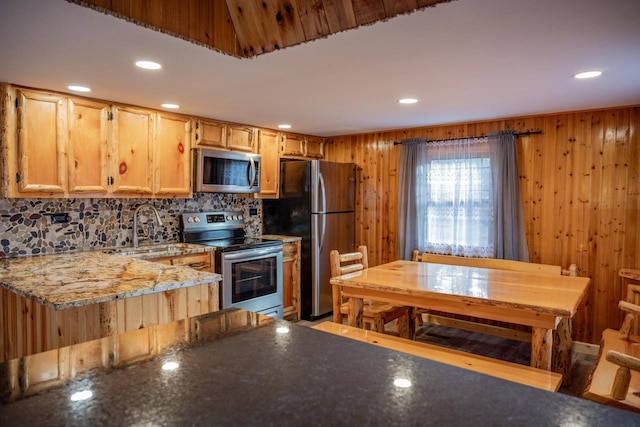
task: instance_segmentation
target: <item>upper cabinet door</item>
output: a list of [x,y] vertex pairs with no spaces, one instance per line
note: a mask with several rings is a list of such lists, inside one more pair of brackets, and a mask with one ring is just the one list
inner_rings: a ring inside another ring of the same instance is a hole
[[153,167],[152,163],[154,132],[154,115],[152,111],[125,106],[114,106],[113,137],[112,169],[110,173],[113,179],[112,192],[117,193],[127,193],[148,194],[152,193],[152,187]]
[[304,156],[304,146],[303,137],[297,135],[289,134],[285,134],[282,138],[281,151],[281,155],[286,156]]
[[305,156],[311,158],[315,158],[320,159],[324,158],[324,139],[318,138],[308,137],[310,138],[306,138],[305,149]]
[[20,89],[16,91],[17,107],[17,140],[18,144],[17,157],[17,192],[22,193],[64,193],[67,187],[66,176],[66,142],[65,138],[66,120],[66,107],[63,96],[41,92]]
[[261,156],[260,177],[261,191],[256,196],[265,198],[272,197],[277,198],[278,194],[279,180],[279,133],[274,131],[262,129],[259,132],[259,152]]
[[239,125],[228,125],[227,132],[227,146],[229,149],[249,152],[255,152],[254,138],[255,128]]
[[191,194],[191,159],[190,152],[191,122],[190,118],[164,113],[158,113],[156,127],[155,160],[155,194],[186,195]]
[[109,189],[107,164],[108,160],[109,134],[108,116],[110,111],[110,106],[104,103],[78,98],[70,98],[68,104],[68,114],[69,138],[68,142],[69,158],[69,193],[95,193],[102,194],[107,193]]
[[195,146],[200,147],[207,147],[226,148],[226,124],[219,122],[210,120],[198,119],[196,123],[196,129],[194,138],[195,140]]

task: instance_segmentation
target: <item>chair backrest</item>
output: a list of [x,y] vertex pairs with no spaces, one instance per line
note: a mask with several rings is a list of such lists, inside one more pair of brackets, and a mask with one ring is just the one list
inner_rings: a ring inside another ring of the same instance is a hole
[[640,315],[640,306],[634,304],[627,301],[620,300],[618,306],[621,310],[626,313],[626,314],[620,329],[620,332],[628,338],[631,332],[635,318]]
[[452,265],[459,265],[471,267],[486,268],[528,272],[533,272],[556,275],[561,275],[561,267],[553,265],[523,262],[519,261],[490,258],[474,258],[424,253],[420,256],[418,251],[414,250],[412,256],[413,260],[432,263]]
[[359,246],[356,252],[345,253],[341,254],[336,250],[332,250],[330,253],[331,277],[335,277],[352,272],[362,270],[368,268],[368,263],[367,246]]

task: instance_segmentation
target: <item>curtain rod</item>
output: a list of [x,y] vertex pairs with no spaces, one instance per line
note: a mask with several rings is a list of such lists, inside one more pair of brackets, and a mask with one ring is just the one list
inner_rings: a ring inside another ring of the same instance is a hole
[[[461,137],[453,138],[449,138],[433,140],[429,140],[425,141],[428,143],[433,142],[439,142],[456,140],[463,139],[478,139],[488,137],[485,135],[481,136]],[[542,134],[542,130],[537,130],[537,131],[515,132],[513,133],[516,137],[520,136],[524,136],[536,134]],[[394,145],[401,145],[402,143],[403,142],[394,141]]]

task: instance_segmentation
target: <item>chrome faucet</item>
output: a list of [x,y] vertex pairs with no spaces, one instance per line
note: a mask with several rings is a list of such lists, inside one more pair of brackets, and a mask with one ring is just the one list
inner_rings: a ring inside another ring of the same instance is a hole
[[149,203],[142,203],[135,208],[134,213],[133,236],[133,243],[134,247],[139,247],[138,232],[138,214],[140,210],[146,207],[150,208],[155,214],[156,219],[158,223],[161,227],[163,224],[161,220],[158,212],[154,206]]

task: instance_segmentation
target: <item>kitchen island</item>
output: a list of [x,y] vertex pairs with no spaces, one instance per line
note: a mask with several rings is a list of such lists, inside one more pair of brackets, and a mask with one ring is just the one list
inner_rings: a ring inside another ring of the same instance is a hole
[[[219,309],[218,290],[219,275],[194,270],[186,267],[163,264],[130,256],[93,251],[28,257],[8,258],[0,260],[0,307],[2,311],[2,322],[0,326],[0,361],[9,360],[117,334],[141,329],[214,311]],[[162,256],[168,253],[157,252],[155,256]],[[194,245],[193,251],[204,250]],[[182,247],[183,252],[191,249]]]
[[[344,338],[306,327],[237,310],[225,310],[189,320],[194,340],[190,344],[170,349],[149,360],[130,365],[125,369],[91,372],[64,386],[0,407],[0,425],[290,425],[294,426],[337,425],[529,426],[592,425],[639,426],[640,418],[635,414],[570,396],[550,392],[491,377],[399,352]],[[174,362],[173,370],[163,370],[167,362]],[[87,400],[75,400],[70,396],[85,396]]]

